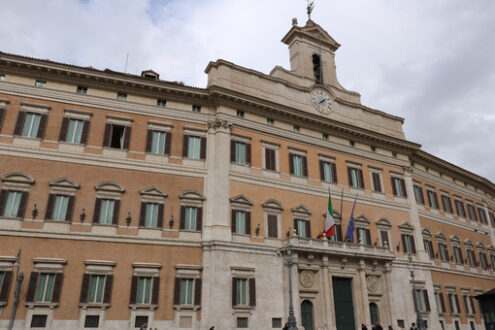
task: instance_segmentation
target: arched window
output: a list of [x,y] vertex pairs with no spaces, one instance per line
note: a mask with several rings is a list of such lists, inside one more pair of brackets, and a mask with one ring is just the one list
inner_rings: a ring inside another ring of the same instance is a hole
[[322,83],[323,79],[322,80],[322,76],[321,59],[319,55],[315,54],[314,53],[312,57],[313,65],[313,70],[316,84],[317,83]]
[[379,316],[378,307],[376,303],[373,302],[369,304],[369,306],[371,322],[373,325],[377,323],[379,323]]
[[308,300],[304,300],[301,305],[301,310],[302,326],[303,326],[305,330],[312,330],[314,329],[313,322],[313,304]]

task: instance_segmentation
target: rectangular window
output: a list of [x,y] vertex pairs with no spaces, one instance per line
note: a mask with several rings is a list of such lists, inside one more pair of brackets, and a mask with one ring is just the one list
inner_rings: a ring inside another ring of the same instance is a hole
[[480,264],[482,269],[487,269],[488,265],[486,254],[483,252],[479,252]]
[[88,88],[83,86],[77,86],[76,92],[79,94],[87,94],[87,92]]
[[189,230],[196,230],[196,224],[197,212],[197,208],[195,207],[191,207],[187,206],[186,208],[185,206],[185,220],[184,229]]
[[35,83],[35,87],[45,88],[46,86],[46,81],[42,81],[36,80]]
[[405,254],[410,254],[408,253],[415,254],[416,252],[414,240],[414,237],[411,235],[406,234],[402,234],[403,250]]
[[447,213],[452,214],[453,212],[452,207],[451,200],[449,196],[445,195],[442,194],[441,196],[443,207],[443,208],[446,214]]
[[349,186],[356,188],[364,188],[364,183],[362,170],[358,168],[352,167],[348,167],[348,172]]
[[460,217],[465,218],[466,216],[466,214],[462,200],[456,199],[455,198],[455,203],[457,215]]
[[166,107],[166,105],[167,101],[163,99],[157,99],[157,106],[162,107]]
[[51,302],[55,278],[55,274],[51,273],[40,273],[38,281],[35,299],[36,302]]
[[235,233],[240,234],[246,234],[246,212],[242,211],[235,211],[235,227],[236,229]]
[[192,111],[198,113],[202,112],[201,111],[201,106],[199,105],[192,105]]
[[138,315],[135,318],[135,322],[134,327],[139,329],[146,328],[148,324],[148,316]]
[[265,169],[270,170],[276,171],[276,151],[275,149],[265,148]]
[[433,246],[432,242],[429,240],[423,240],[424,244],[425,250],[430,258],[430,259],[434,259],[434,255]]
[[114,212],[114,208],[115,200],[103,199],[102,198],[99,216],[99,223],[102,224],[112,224],[112,221]]
[[250,144],[238,141],[233,141],[232,139],[231,144],[231,162],[232,162],[243,165],[249,164],[251,161],[251,146]]
[[278,226],[277,215],[268,214],[267,217],[268,237],[275,238],[279,237],[278,236]]
[[196,136],[188,136],[188,152],[187,157],[193,159],[200,159],[201,143],[201,138]]
[[17,217],[18,215],[19,208],[22,194],[22,192],[16,191],[8,191],[7,193],[7,197],[4,209],[3,216],[6,217]]
[[235,305],[240,305],[244,306],[248,305],[247,292],[248,279],[234,279],[237,283],[236,288],[237,289],[236,294],[236,300],[237,304]]
[[320,176],[322,181],[327,182],[333,183],[337,183],[337,178],[336,167],[335,163],[326,161],[320,160]]
[[127,100],[127,93],[120,92],[118,93],[117,94],[117,100]]
[[487,218],[485,210],[481,207],[478,206],[477,208],[479,217],[481,223],[486,225],[487,224],[488,224]]
[[381,174],[377,172],[371,172],[372,179],[373,185],[373,191],[378,192],[382,192],[381,181]]
[[369,245],[373,244],[371,242],[370,230],[366,228],[357,228],[356,234],[357,236],[357,242],[364,245]]
[[238,317],[237,320],[237,328],[248,328],[248,318],[246,317]]
[[299,219],[295,219],[294,222],[295,222],[295,226],[296,232],[299,237],[308,238],[310,238],[310,233],[308,229],[309,225],[309,221],[307,220]]
[[183,305],[192,305],[193,303],[193,291],[194,279],[181,279],[180,294],[180,304]]
[[467,204],[468,213],[470,220],[477,222],[477,218],[474,206],[471,204]]
[[448,294],[449,300],[449,305],[451,312],[456,314],[460,314],[460,307],[457,295],[456,293],[450,293]]
[[5,79],[5,75],[0,75],[0,81],[4,81]]
[[267,118],[267,124],[271,126],[274,126],[274,120],[270,118]]
[[413,185],[414,189],[415,199],[417,204],[423,205],[425,204],[423,192],[422,187],[418,185]]
[[464,264],[462,253],[462,251],[460,247],[456,246],[454,246],[453,249],[455,261],[458,264]]
[[99,315],[86,315],[84,324],[84,328],[98,328],[99,326]]
[[476,265],[476,260],[475,258],[474,251],[469,249],[468,248],[467,253],[468,261],[470,266],[473,267]]
[[153,203],[146,203],[146,207],[145,224],[146,227],[151,227],[153,228],[157,227],[158,212],[159,204]]
[[21,136],[26,137],[32,138],[36,138],[37,137],[38,129],[40,124],[41,116],[40,114],[30,113],[26,113],[24,121],[24,123]]
[[394,196],[402,197],[406,198],[407,196],[406,188],[405,187],[405,183],[403,179],[402,178],[398,178],[392,177],[392,184],[393,192]]
[[304,174],[303,163],[306,159],[306,157],[299,155],[294,154],[290,154],[291,158],[291,165],[292,169],[291,174],[295,175],[296,176],[305,176]]
[[103,301],[105,284],[105,280],[106,276],[104,275],[91,275],[90,278],[89,288],[88,295],[88,303],[102,303]]
[[325,133],[322,133],[322,139],[328,141],[329,137],[329,135]]
[[162,131],[152,131],[152,138],[151,153],[156,154],[164,154],[165,152],[165,145],[166,133]]
[[137,298],[136,303],[139,304],[150,304],[151,302],[152,288],[152,277],[139,277],[138,279],[137,294]]
[[439,208],[437,195],[435,191],[427,189],[427,193],[429,204],[429,206],[434,209],[438,209]]
[[240,118],[244,118],[244,111],[237,110],[237,117]]
[[68,206],[69,200],[69,196],[63,195],[56,195],[55,197],[52,215],[51,219],[54,220],[66,220]]
[[437,309],[439,312],[440,313],[445,313],[445,303],[443,298],[443,294],[440,292],[435,292],[435,297],[437,308]]
[[274,328],[278,329],[282,328],[282,318],[272,318],[272,328]]
[[382,245],[382,247],[390,248],[390,245],[388,231],[384,230],[381,230],[380,233]]
[[489,214],[490,222],[492,227],[495,228],[495,215],[490,209]]
[[69,143],[80,144],[81,142],[81,138],[84,124],[84,120],[70,119],[66,138],[66,142]]
[[296,132],[300,132],[300,127],[295,125],[293,127],[293,131]]
[[445,262],[447,262],[449,261],[449,257],[448,252],[447,245],[443,243],[438,243],[439,251],[441,260]]
[[467,295],[463,295],[463,301],[466,313],[466,314],[470,315],[473,314],[470,307],[471,307],[468,300],[469,300],[469,296]]
[[47,315],[39,314],[35,314],[32,316],[30,328],[45,328],[47,323]]

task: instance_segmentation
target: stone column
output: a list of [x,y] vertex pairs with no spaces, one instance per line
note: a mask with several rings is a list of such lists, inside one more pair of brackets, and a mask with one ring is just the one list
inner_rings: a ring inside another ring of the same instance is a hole
[[[360,281],[361,290],[362,298],[362,310],[365,321],[366,324],[370,324],[371,320],[369,310],[369,305],[368,292],[366,279],[365,268],[366,270],[366,265],[364,260],[360,260],[359,263],[358,269]],[[360,322],[358,319],[358,323]]]
[[[483,199],[483,208],[485,211],[487,218],[488,226],[488,230],[492,246],[495,246],[495,231],[493,227],[491,225],[491,221],[487,204],[487,200],[485,199]],[[487,255],[488,259],[490,257],[489,254]]]
[[324,303],[324,307],[323,305],[324,311],[325,323],[324,325],[325,329],[330,329],[331,325],[331,314],[330,304],[331,296],[329,280],[328,261],[328,257],[324,256],[322,259],[322,280],[321,289],[322,287],[321,294],[323,295]]
[[297,325],[299,329],[304,329],[302,326],[301,309],[301,305],[299,293],[299,280],[298,261],[298,257],[297,253],[293,253],[292,258],[293,264],[291,269],[292,283],[292,290],[293,302],[294,314],[296,318]]
[[[395,325],[397,324],[396,320],[397,320],[395,308],[395,302],[393,292],[393,288],[391,274],[392,269],[390,263],[386,263],[388,264],[385,264],[385,270],[384,274],[385,280],[385,285],[384,292],[385,290],[386,299],[389,311],[389,317],[390,323],[391,325]],[[385,324],[381,325],[385,328]]]
[[205,179],[205,193],[207,198],[203,236],[204,241],[216,240],[227,241],[232,241],[231,228],[229,212],[230,184],[229,176],[230,168],[230,132],[232,125],[225,120],[216,119],[208,122],[207,155],[207,175]]

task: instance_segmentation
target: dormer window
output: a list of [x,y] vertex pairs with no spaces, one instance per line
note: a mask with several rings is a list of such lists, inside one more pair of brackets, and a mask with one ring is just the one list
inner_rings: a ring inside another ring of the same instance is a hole
[[142,71],[141,76],[143,78],[149,79],[152,80],[158,80],[159,78],[159,74],[151,70],[145,70],[147,71]]
[[321,63],[321,59],[319,55],[315,54],[314,53],[312,57],[313,65],[313,71],[316,84],[317,83],[322,83],[322,76]]

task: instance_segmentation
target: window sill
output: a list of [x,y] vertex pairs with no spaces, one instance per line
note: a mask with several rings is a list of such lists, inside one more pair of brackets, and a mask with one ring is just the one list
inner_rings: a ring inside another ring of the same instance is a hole
[[107,147],[103,147],[103,155],[107,156],[120,157],[127,157],[127,152],[129,151],[126,149],[122,149]]
[[191,229],[179,229],[180,232],[184,232],[195,233],[201,233],[201,230]]
[[129,307],[130,309],[135,310],[148,310],[153,311],[153,310],[157,309],[158,305],[152,304],[146,305],[148,304],[130,304]]
[[185,310],[194,311],[194,312],[200,309],[202,307],[199,305],[173,305],[173,309],[177,310],[178,311]]
[[139,226],[138,226],[138,229],[152,230],[157,231],[162,231],[162,228],[156,227]]
[[101,224],[97,222],[95,222],[91,224],[95,226],[110,227],[118,227],[118,225],[114,224]]
[[252,314],[255,308],[255,306],[243,305],[235,305],[237,306],[233,306],[233,313],[236,314]]
[[197,159],[184,157],[182,163],[184,164],[182,165],[197,166],[204,166],[205,162],[205,160],[203,159]]
[[92,308],[104,309],[108,309],[111,305],[110,303],[79,303],[79,307],[83,309],[84,310]]
[[53,309],[53,308],[57,308],[59,305],[59,303],[47,302],[31,302],[29,303],[25,303],[25,305],[26,307],[31,309],[37,307],[43,307]]

